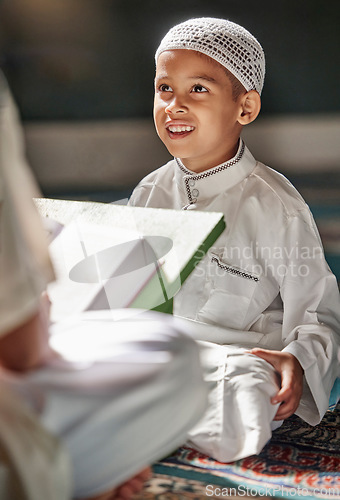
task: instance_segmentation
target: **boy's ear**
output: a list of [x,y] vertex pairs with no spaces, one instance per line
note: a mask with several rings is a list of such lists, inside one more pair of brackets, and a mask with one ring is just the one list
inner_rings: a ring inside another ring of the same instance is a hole
[[261,100],[260,96],[257,91],[252,90],[243,95],[242,94],[240,105],[241,107],[239,116],[238,121],[241,125],[246,125],[254,121],[258,115],[260,111],[261,107]]

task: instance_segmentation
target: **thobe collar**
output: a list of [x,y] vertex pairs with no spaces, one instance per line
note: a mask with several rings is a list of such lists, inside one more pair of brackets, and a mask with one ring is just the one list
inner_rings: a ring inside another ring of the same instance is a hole
[[187,169],[183,164],[180,159],[175,158],[177,168],[175,168],[175,179],[179,189],[186,197],[188,201],[188,205],[198,204],[202,201],[213,198],[231,188],[247,177],[253,170],[256,164],[256,161],[248,149],[245,145],[244,141],[240,139],[238,151],[234,157],[226,162],[205,171],[198,173],[193,172]]

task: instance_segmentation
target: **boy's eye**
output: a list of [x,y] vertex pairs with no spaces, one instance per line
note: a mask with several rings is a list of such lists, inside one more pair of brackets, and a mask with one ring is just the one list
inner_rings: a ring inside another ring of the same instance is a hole
[[159,86],[159,90],[162,92],[172,92],[172,88],[168,85],[166,84],[162,84]]
[[194,86],[192,90],[193,92],[198,93],[208,92],[206,88],[201,85],[198,84]]

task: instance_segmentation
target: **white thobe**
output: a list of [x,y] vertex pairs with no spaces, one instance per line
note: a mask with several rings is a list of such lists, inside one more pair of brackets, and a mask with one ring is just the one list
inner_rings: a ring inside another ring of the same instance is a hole
[[129,203],[136,206],[224,212],[226,229],[183,285],[174,302],[174,313],[191,321],[195,338],[211,342],[210,349],[219,344],[233,344],[249,347],[253,346],[283,350],[295,355],[304,370],[304,391],[296,414],[312,425],[317,424],[327,409],[330,392],[339,370],[340,303],[337,283],[326,262],[320,238],[310,210],[298,192],[284,176],[255,160],[241,139],[236,157],[225,163],[197,174],[185,168],[179,159],[175,159],[145,177],[135,189]]

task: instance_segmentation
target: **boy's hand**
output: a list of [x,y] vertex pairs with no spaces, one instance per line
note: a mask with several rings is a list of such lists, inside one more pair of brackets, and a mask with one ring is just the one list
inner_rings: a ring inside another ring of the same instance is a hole
[[277,394],[271,398],[271,403],[274,404],[281,403],[274,420],[282,420],[287,418],[295,412],[299,404],[302,393],[303,383],[303,370],[297,358],[293,355],[291,353],[254,348],[250,352],[253,354],[258,356],[271,364],[275,369],[281,378],[281,388]]

